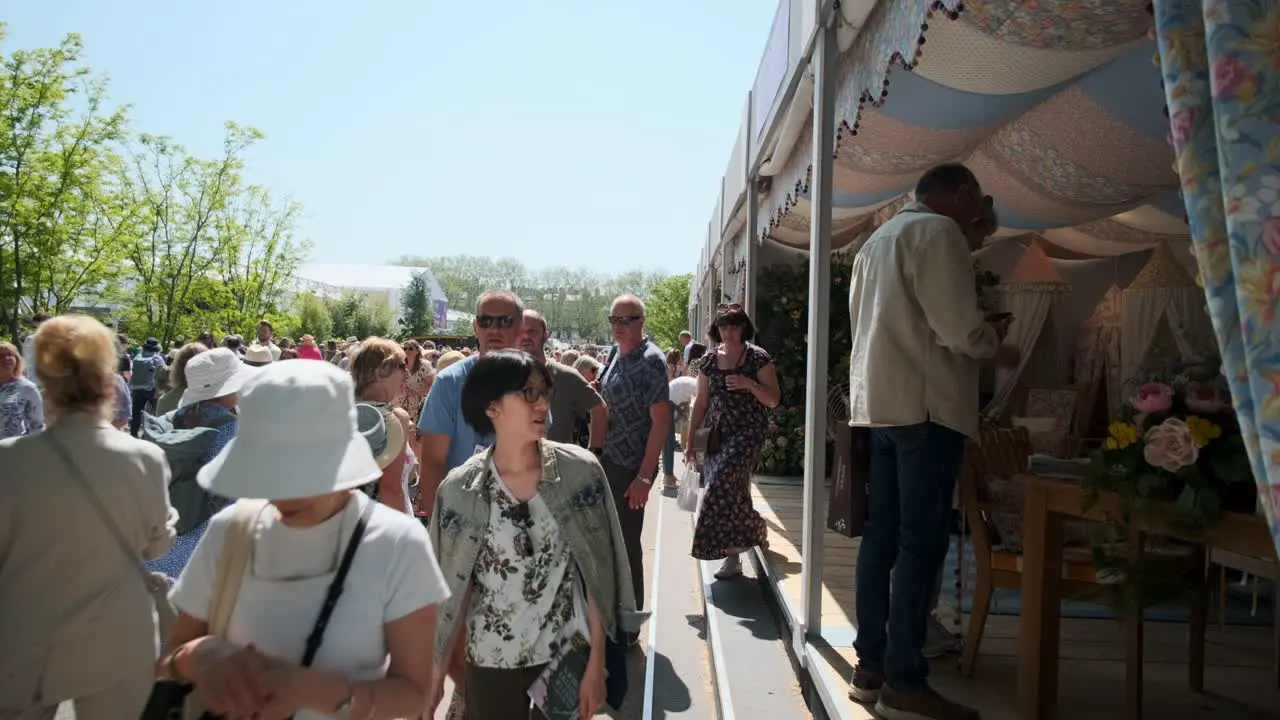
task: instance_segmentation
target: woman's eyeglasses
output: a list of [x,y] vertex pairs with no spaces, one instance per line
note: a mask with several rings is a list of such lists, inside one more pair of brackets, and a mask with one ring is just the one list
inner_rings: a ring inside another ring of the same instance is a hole
[[526,386],[515,393],[520,395],[525,402],[532,405],[544,398],[550,403],[552,392],[551,388],[547,388],[534,386]]
[[731,304],[722,304],[718,305],[717,310],[719,312],[741,312],[743,308],[742,304],[733,303]]
[[532,557],[534,551],[534,547],[531,534],[532,520],[528,501],[517,504],[513,507],[511,513],[512,521],[516,529],[516,534],[514,544],[514,549],[518,556],[524,558]]

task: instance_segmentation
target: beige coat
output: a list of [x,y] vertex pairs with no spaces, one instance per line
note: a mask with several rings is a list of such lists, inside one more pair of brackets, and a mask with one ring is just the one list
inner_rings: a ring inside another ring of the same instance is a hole
[[852,426],[903,426],[931,421],[977,439],[979,430],[979,360],[994,355],[999,345],[995,329],[987,323],[979,306],[972,257],[958,224],[918,203],[910,203],[873,233],[855,255],[851,273],[849,305],[852,335],[850,370],[851,421]]
[[[155,607],[135,563],[164,556],[175,540],[167,491],[170,473],[163,453],[157,446],[132,437],[86,415],[68,415],[41,434],[0,440],[0,710],[44,706],[94,693],[123,682],[152,675],[158,647]],[[128,559],[45,435],[56,436],[95,488],[101,500],[129,541],[135,554]]]

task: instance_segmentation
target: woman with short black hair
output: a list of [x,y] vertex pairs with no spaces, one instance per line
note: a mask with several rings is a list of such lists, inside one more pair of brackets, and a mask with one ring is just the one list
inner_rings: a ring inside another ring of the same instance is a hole
[[431,517],[431,533],[453,596],[441,611],[436,648],[438,671],[427,716],[431,716],[443,690],[443,673],[447,670],[464,689],[467,717],[476,720],[504,720],[531,717],[529,690],[549,664],[586,644],[586,669],[579,686],[579,704],[593,713],[605,702],[605,639],[637,631],[643,618],[636,610],[624,543],[606,477],[595,455],[578,446],[546,441],[553,381],[544,366],[525,352],[509,350],[482,355],[470,370],[460,393],[461,416],[481,436],[493,436],[494,444],[449,473],[441,485]]

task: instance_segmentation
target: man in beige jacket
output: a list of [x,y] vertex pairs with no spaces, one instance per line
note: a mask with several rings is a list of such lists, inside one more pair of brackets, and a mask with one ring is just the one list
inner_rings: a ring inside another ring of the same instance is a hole
[[977,718],[977,712],[947,700],[929,688],[922,650],[934,586],[947,549],[954,486],[961,467],[966,437],[979,437],[979,360],[992,359],[1003,364],[1018,363],[1017,349],[1000,347],[1010,320],[988,322],[978,305],[971,254],[982,235],[972,231],[984,212],[984,197],[976,177],[963,165],[952,164],[932,168],[918,181],[913,201],[869,237],[853,261],[850,296],[852,343],[850,370],[851,425],[870,427],[869,510],[857,566],[856,589],[858,663],[849,694],[858,702],[875,703],[878,715],[896,720]]

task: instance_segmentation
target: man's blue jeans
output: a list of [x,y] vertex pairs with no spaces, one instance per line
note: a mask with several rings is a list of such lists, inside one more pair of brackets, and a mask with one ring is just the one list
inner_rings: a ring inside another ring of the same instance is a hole
[[669,430],[662,454],[662,468],[665,475],[674,476],[674,454],[676,445],[675,426],[675,407],[673,403],[668,402],[669,414]]
[[927,620],[933,601],[935,584],[948,547],[953,493],[963,459],[965,437],[960,433],[932,422],[906,426],[870,428],[869,511],[860,547],[855,580],[857,637],[854,644],[861,667],[880,672],[895,690],[912,692],[924,689],[929,668],[922,654]]

